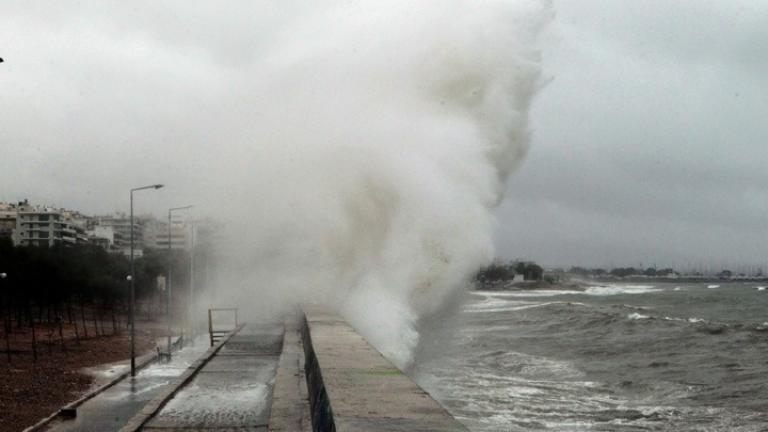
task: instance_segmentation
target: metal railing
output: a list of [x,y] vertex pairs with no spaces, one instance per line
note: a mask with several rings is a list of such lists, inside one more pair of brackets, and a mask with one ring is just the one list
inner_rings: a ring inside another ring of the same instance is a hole
[[[211,346],[214,346],[216,342],[235,329],[239,326],[238,315],[238,308],[215,308],[213,309],[208,309],[208,325],[210,341]],[[222,329],[214,327],[213,316],[217,312],[228,312],[233,314],[234,318],[234,324],[233,328]]]

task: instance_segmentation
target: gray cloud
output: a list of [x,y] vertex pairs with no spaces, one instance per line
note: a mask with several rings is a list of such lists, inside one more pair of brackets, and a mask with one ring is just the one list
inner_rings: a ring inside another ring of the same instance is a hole
[[[529,157],[510,183],[507,201],[500,207],[496,241],[501,257],[529,257],[551,264],[569,264],[706,263],[763,262],[768,204],[765,115],[768,111],[768,4],[751,1],[608,1],[555,2],[556,17],[550,27],[544,53],[546,73],[554,79],[539,95],[532,117],[535,133]],[[222,159],[232,160],[223,142],[240,138],[236,131],[259,115],[242,95],[259,91],[250,78],[258,72],[268,47],[291,31],[291,24],[305,19],[306,2],[229,2],[223,5],[206,2],[104,2],[4,1],[0,7],[0,55],[7,61],[0,66],[0,144],[0,200],[29,199],[98,213],[126,208],[128,187],[165,180],[163,173],[173,172],[174,190],[142,195],[139,209],[160,211],[170,202],[184,204],[206,189],[205,168]]]
[[768,109],[766,55],[768,5],[751,2],[631,2],[589,1],[556,3],[557,14],[545,51],[545,68],[554,80],[540,95],[534,114],[535,134],[531,155],[518,175],[511,180],[507,201],[500,209],[497,242],[502,257],[530,257],[550,264],[631,265],[654,263],[732,265],[736,263],[765,264],[763,239],[768,228],[768,172],[765,168],[767,130],[764,119]]

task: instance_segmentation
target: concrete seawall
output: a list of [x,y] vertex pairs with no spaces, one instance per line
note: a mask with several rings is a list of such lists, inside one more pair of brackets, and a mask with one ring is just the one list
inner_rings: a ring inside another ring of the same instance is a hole
[[467,431],[465,427],[455,419],[420,387],[385,358],[349,325],[327,307],[305,306],[301,329],[305,359],[305,368],[313,430],[346,432],[369,431]]

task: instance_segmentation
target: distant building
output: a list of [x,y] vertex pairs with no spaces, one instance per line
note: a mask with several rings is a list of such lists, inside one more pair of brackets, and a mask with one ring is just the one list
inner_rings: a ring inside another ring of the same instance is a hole
[[151,249],[168,249],[170,244],[170,248],[174,250],[186,250],[191,248],[192,241],[190,227],[183,219],[178,218],[171,221],[170,230],[167,222],[155,219],[147,221],[144,234],[145,245]]
[[119,245],[124,243],[124,240],[119,232],[116,232],[114,228],[110,226],[92,225],[91,229],[87,231],[89,242],[100,247],[109,252],[121,252]]
[[[130,218],[121,212],[114,215],[100,216],[96,216],[92,218],[92,222],[94,229],[94,235],[98,236],[95,231],[96,227],[100,227],[99,233],[106,235],[110,242],[110,251],[122,253],[130,256],[131,224]],[[133,221],[134,255],[139,256],[143,253],[144,245],[144,223],[143,219],[135,217]]]
[[15,246],[52,246],[56,244],[70,245],[87,243],[88,239],[86,235],[84,225],[74,217],[75,213],[60,209],[32,207],[28,205],[19,206],[16,213],[16,226],[12,234],[12,239]]
[[4,238],[11,239],[13,232],[16,228],[17,210],[15,204],[0,203],[0,238]]
[[133,229],[134,257],[143,256],[145,249],[164,250],[170,248],[174,250],[190,250],[194,244],[211,244],[218,228],[213,221],[208,220],[191,223],[180,217],[171,221],[169,230],[169,223],[149,215],[135,216],[132,225],[129,217],[122,213],[112,215],[89,217],[76,211],[50,207],[32,205],[25,201],[17,203],[0,203],[0,238],[9,238],[15,246],[42,246],[86,244],[96,245],[109,252],[130,255],[131,245],[131,227]]

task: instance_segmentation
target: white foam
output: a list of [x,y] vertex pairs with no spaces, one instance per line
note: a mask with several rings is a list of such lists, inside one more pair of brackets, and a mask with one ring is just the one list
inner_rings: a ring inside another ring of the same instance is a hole
[[242,141],[234,143],[225,132],[206,176],[206,208],[219,218],[224,229],[215,290],[200,304],[237,305],[255,317],[293,309],[296,304],[321,303],[331,305],[388,358],[401,366],[408,365],[419,342],[418,324],[422,316],[434,316],[451,307],[464,292],[468,278],[493,258],[494,210],[504,196],[506,181],[526,152],[529,143],[528,108],[541,84],[537,34],[550,18],[551,6],[545,2],[478,2],[467,0],[446,2],[366,1],[312,2],[280,26],[279,36],[266,38],[245,89],[238,93],[247,106],[225,124],[237,126]]
[[495,302],[487,302],[470,305],[464,309],[464,312],[471,313],[512,312],[561,304],[587,306],[587,304],[575,302],[564,302],[560,301],[556,302],[532,303],[526,302],[499,301]]
[[581,291],[569,290],[528,290],[524,291],[520,291],[496,293],[491,294],[496,297],[513,297],[524,298],[547,297],[551,297],[561,295],[568,295],[585,294]]
[[716,285],[714,284],[712,285],[708,285],[707,288],[710,289],[716,289],[720,288],[720,285]]
[[586,289],[585,293],[589,295],[606,296],[610,295],[631,294],[643,294],[663,291],[664,290],[651,285],[611,285],[609,286],[600,286],[590,287]]
[[767,287],[765,286],[759,286],[755,288],[759,291],[765,291]]
[[[448,406],[450,410],[473,430],[492,431],[517,429],[510,426],[521,421],[545,424],[552,430],[589,430],[595,425],[588,421],[581,423],[577,419],[585,414],[607,410],[626,405],[626,401],[614,395],[603,392],[604,383],[586,380],[586,374],[569,362],[528,355],[509,351],[499,358],[493,358],[493,366],[484,363],[486,356],[479,352],[480,363],[469,365],[455,362],[451,359],[442,359],[440,369],[432,369],[433,374],[416,377],[431,393]],[[582,426],[574,429],[576,423]]]
[[652,318],[648,315],[644,315],[639,313],[632,313],[627,316],[628,319],[633,320],[643,320]]
[[529,290],[497,292],[493,291],[483,291],[473,292],[473,294],[488,297],[514,297],[523,298],[550,297],[564,295],[583,295],[604,296],[626,294],[643,294],[663,291],[664,290],[653,285],[610,285],[608,286],[594,286],[586,288],[584,291],[570,290]]
[[544,297],[556,295],[581,294],[583,291],[567,290],[519,290],[517,291],[476,291],[471,294],[494,297],[534,297],[539,296]]

